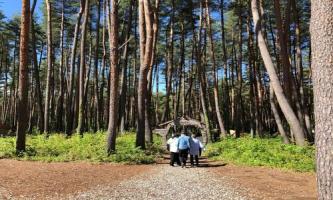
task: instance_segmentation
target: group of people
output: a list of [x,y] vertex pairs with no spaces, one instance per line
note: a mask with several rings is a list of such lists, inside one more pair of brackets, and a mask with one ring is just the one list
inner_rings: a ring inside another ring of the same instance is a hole
[[197,134],[192,134],[192,137],[189,136],[184,132],[183,131],[179,137],[179,134],[172,134],[172,136],[167,142],[167,147],[170,152],[170,164],[172,167],[176,163],[183,168],[186,166],[188,155],[190,155],[190,162],[192,167],[200,165],[199,164],[199,156],[201,156],[202,148],[203,150],[203,145],[199,139]]

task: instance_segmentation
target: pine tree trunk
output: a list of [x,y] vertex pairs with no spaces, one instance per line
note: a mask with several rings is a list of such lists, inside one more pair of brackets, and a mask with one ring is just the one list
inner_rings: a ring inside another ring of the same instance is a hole
[[305,145],[305,138],[303,130],[296,116],[285,95],[281,86],[271,58],[268,50],[267,45],[264,39],[261,28],[260,21],[257,4],[257,0],[252,0],[251,5],[254,23],[258,39],[258,45],[268,73],[271,81],[271,83],[275,93],[280,106],[289,124],[292,131],[295,135],[296,143],[301,146]]
[[[84,96],[83,97],[84,113],[82,130],[85,131],[87,131],[89,126],[89,119],[91,119],[94,117],[89,117],[89,114],[92,114],[88,112],[89,110],[88,100],[89,90],[89,84],[91,75],[92,57],[93,48],[92,47],[92,36],[90,39],[89,51],[88,58],[87,64],[88,62],[88,66],[86,69],[84,83],[84,88],[83,92]],[[92,102],[93,104],[93,101]]]
[[71,52],[70,69],[70,77],[69,86],[68,93],[69,91],[67,102],[66,110],[67,116],[66,131],[67,135],[71,135],[72,131],[73,131],[74,119],[74,111],[75,113],[74,106],[75,102],[73,98],[74,97],[73,93],[74,89],[75,64],[76,58],[76,54],[77,42],[79,35],[79,31],[82,17],[85,5],[85,0],[81,0],[80,10],[78,14],[77,21],[75,27],[74,35]]
[[145,16],[144,5],[144,0],[140,0],[138,1],[139,29],[139,36],[140,40],[139,44],[140,48],[140,67],[139,74],[137,100],[138,101],[137,105],[138,111],[138,118],[136,142],[136,146],[137,146],[143,149],[145,148],[145,96],[147,92],[147,75],[148,71],[147,67],[144,66],[145,58],[144,60],[145,54],[145,45],[146,41],[145,24],[145,19],[144,14]]
[[[11,119],[11,129],[13,130],[18,127],[16,127],[17,120],[16,116],[17,96],[17,90],[18,80],[15,80],[19,78],[20,77],[15,77],[16,73],[18,76],[18,74],[16,71],[17,67],[16,69],[17,47],[17,45],[18,41],[16,41],[20,39],[21,38],[16,39],[17,37],[16,35],[14,44],[13,61],[13,73],[15,78],[13,78],[13,82],[11,90],[12,90],[12,103],[13,101],[11,111],[13,113]],[[19,71],[18,69],[17,71]]]
[[297,1],[293,0],[291,1],[294,17],[295,26],[296,44],[296,64],[297,76],[297,80],[298,92],[297,90],[298,97],[299,111],[298,109],[299,114],[299,118],[302,124],[303,129],[304,127],[304,131],[307,135],[307,138],[309,142],[313,142],[314,138],[309,127],[311,127],[311,124],[307,125],[306,118],[307,113],[305,105],[304,83],[303,61],[302,57],[301,38],[301,30],[300,17],[298,13],[296,2]]
[[[210,119],[208,113],[206,97],[206,92],[205,79],[203,75],[203,70],[201,64],[201,58],[202,60],[201,53],[201,46],[202,18],[202,13],[201,11],[200,18],[199,27],[198,40],[197,38],[195,30],[195,20],[192,16],[191,22],[191,26],[193,35],[193,42],[194,54],[196,63],[197,71],[197,76],[199,80],[199,95],[198,99],[199,99],[197,104],[199,107],[199,102],[201,103],[202,113],[202,117],[204,122],[206,126],[206,134],[204,137],[205,143],[211,142],[210,121]],[[190,5],[190,9],[193,10],[193,6],[191,1]]]
[[51,2],[48,0],[46,0],[47,22],[47,75],[46,84],[45,99],[44,118],[44,133],[45,133],[47,137],[49,133],[49,125],[50,119],[49,115],[50,105],[50,100],[51,90],[50,92],[51,84],[51,74],[53,69],[52,64],[52,55],[53,57],[52,48],[52,36],[51,7]]
[[[254,138],[256,134],[260,135],[260,134],[257,129],[257,111],[259,108],[255,105],[256,100],[255,95],[256,97],[256,89],[255,78],[253,78],[257,75],[253,72],[255,72],[255,59],[253,47],[253,34],[251,24],[251,20],[249,17],[247,20],[248,46],[248,70],[249,76],[250,92],[250,116],[251,136]],[[248,7],[251,8],[250,1]],[[250,17],[250,8],[248,11]]]
[[99,92],[99,81],[98,83],[99,75],[98,70],[99,58],[100,36],[100,22],[101,8],[102,0],[97,0],[97,9],[96,34],[96,38],[94,57],[95,55],[94,62],[94,74],[95,88],[94,92],[96,108],[96,126],[95,130],[100,130],[101,128],[101,102]]
[[221,20],[220,18],[221,24],[221,36],[223,55],[223,59],[224,79],[224,107],[224,114],[226,131],[228,132],[229,128],[230,116],[229,114],[230,110],[230,104],[229,87],[228,78],[227,80],[228,74],[228,58],[226,46],[225,26],[224,25],[224,0],[220,0],[220,10],[221,10],[220,14]]
[[128,20],[125,33],[125,41],[126,43],[124,47],[123,56],[123,65],[121,79],[122,81],[120,97],[120,110],[119,114],[120,118],[120,132],[124,132],[126,129],[126,123],[127,125],[126,118],[126,106],[127,90],[128,80],[127,82],[128,62],[128,57],[129,47],[128,40],[130,39],[132,23],[132,16],[134,4],[134,0],[131,0],[130,6],[128,10]]
[[281,136],[282,137],[285,144],[289,144],[290,142],[290,141],[286,132],[284,129],[279,113],[276,104],[275,106],[274,97],[274,91],[272,86],[270,83],[270,103],[274,118],[278,128],[278,130]]
[[176,110],[177,116],[179,111],[180,101],[181,101],[182,110],[181,114],[184,118],[185,114],[185,49],[185,33],[184,24],[184,20],[182,17],[181,22],[181,31],[180,50],[180,60],[179,79],[179,88],[177,98],[177,106]]
[[243,79],[242,74],[243,74],[242,70],[243,66],[243,29],[242,24],[243,26],[242,7],[242,1],[238,0],[238,25],[239,29],[238,42],[238,57],[236,70],[237,78],[237,84],[238,90],[236,95],[235,104],[236,107],[235,112],[235,119],[236,117],[235,123],[236,137],[240,137],[240,132],[243,131],[244,122],[244,118],[245,114],[244,113],[242,96],[243,84]]
[[169,28],[170,30],[169,35],[166,35],[167,41],[167,59],[166,78],[166,88],[165,105],[164,103],[165,111],[163,112],[162,121],[164,122],[170,119],[170,97],[172,89],[172,85],[173,65],[173,57],[174,51],[173,47],[174,41],[174,22],[175,4],[174,0],[172,0],[172,14],[170,18],[170,23]]
[[44,114],[43,105],[42,101],[43,101],[42,93],[40,83],[40,79],[38,66],[37,55],[36,42],[35,25],[33,20],[33,16],[37,1],[38,0],[34,0],[33,5],[31,9],[30,19],[31,25],[31,31],[30,29],[31,35],[32,50],[33,62],[33,70],[35,78],[36,90],[37,101],[38,107],[38,114],[40,119],[39,122],[38,126],[41,132],[42,130],[43,132],[44,120]]
[[156,65],[156,95],[155,110],[155,124],[158,125],[160,121],[159,110],[160,99],[159,98],[159,67],[160,66]]
[[[132,87],[133,91],[131,97],[130,115],[129,116],[130,121],[130,125],[132,128],[135,127],[137,128],[136,123],[137,125],[137,115],[134,113],[137,113],[137,92],[136,92],[138,87],[137,84],[138,83],[137,76],[137,51],[135,51],[133,58],[133,70],[132,75],[133,73]],[[134,24],[134,35],[137,35],[137,31],[138,23],[137,17]],[[138,43],[136,38],[134,48],[137,49],[138,49]],[[138,7],[139,6],[135,7],[138,8]]]
[[105,123],[102,123],[106,120],[104,120],[105,116],[105,110],[109,111],[107,110],[109,109],[104,109],[104,90],[106,83],[105,79],[106,65],[106,31],[107,21],[106,16],[107,18],[106,9],[106,5],[104,2],[103,7],[103,20],[102,39],[102,47],[103,51],[102,60],[102,77],[101,84],[99,92],[100,98],[99,96],[100,102],[99,101],[100,107],[100,112],[99,110],[100,116],[100,122],[98,122],[100,125],[102,130],[104,127]]
[[317,154],[316,152],[318,199],[323,200],[328,200],[333,199],[333,159],[332,155],[333,143],[333,77],[333,62],[332,58],[333,52],[333,17],[332,13],[333,7],[333,1],[329,0],[312,0],[311,3],[311,23],[310,27],[312,50],[312,65],[311,65],[313,77],[314,95],[315,126]]
[[151,116],[152,110],[151,104],[152,100],[152,93],[153,73],[153,67],[155,63],[156,48],[158,37],[158,26],[159,20],[158,16],[159,8],[159,0],[155,0],[155,5],[153,10],[152,8],[153,16],[152,28],[153,34],[152,43],[152,49],[149,67],[147,89],[146,105],[145,116],[145,139],[148,145],[151,145],[153,142],[153,136],[151,126],[153,119],[152,114]]
[[236,111],[235,94],[235,78],[234,73],[236,66],[235,68],[236,57],[235,59],[236,54],[235,49],[235,44],[234,33],[232,30],[232,43],[231,64],[231,68],[229,72],[230,73],[231,83],[231,115],[232,127],[235,128]]
[[26,106],[28,102],[28,68],[29,60],[28,56],[29,44],[29,38],[30,16],[30,0],[22,0],[22,15],[21,20],[20,43],[20,57],[19,76],[18,99],[18,110],[19,114],[17,120],[16,143],[16,151],[25,151],[26,133],[28,118],[28,107]]
[[85,82],[86,66],[86,49],[85,51],[86,43],[87,27],[89,15],[90,6],[89,5],[89,0],[85,0],[84,20],[83,21],[82,26],[80,54],[80,63],[79,84],[79,96],[78,119],[77,130],[76,130],[78,134],[82,135],[83,133],[84,118],[85,112],[84,98],[85,94],[84,89]]
[[111,7],[110,16],[108,17],[109,23],[109,32],[110,54],[110,85],[111,83],[110,92],[109,115],[108,133],[107,146],[107,150],[108,154],[113,153],[116,149],[117,124],[118,110],[118,85],[119,80],[118,73],[119,75],[118,62],[118,1],[112,0],[111,3]]
[[64,34],[64,0],[62,0],[62,8],[61,21],[60,40],[60,49],[61,53],[60,64],[59,78],[60,82],[59,81],[60,87],[60,93],[57,100],[57,107],[56,111],[57,119],[56,127],[58,131],[63,131],[63,113],[64,93],[64,83],[65,85],[64,78]]
[[214,46],[212,28],[210,18],[209,4],[208,0],[205,1],[206,7],[206,18],[208,30],[208,36],[210,43],[210,53],[213,69],[213,78],[214,86],[213,90],[214,92],[214,96],[215,110],[221,134],[222,137],[225,138],[227,134],[226,133],[226,132],[223,121],[220,111],[219,99],[218,86],[217,73],[215,55],[214,51]]
[[153,34],[151,14],[151,8],[149,0],[139,0],[139,15],[140,49],[140,71],[138,87],[138,126],[136,142],[136,146],[145,149],[145,127],[146,129],[145,118],[146,109],[147,93],[147,87],[148,83],[147,78],[148,73],[151,66],[150,65],[152,56],[153,46]]
[[277,29],[278,39],[278,44],[280,51],[280,56],[281,62],[283,69],[283,88],[284,90],[289,103],[292,103],[292,88],[293,86],[291,74],[291,69],[290,71],[291,66],[289,60],[288,50],[287,43],[287,33],[285,32],[286,28],[283,28],[289,26],[289,22],[288,24],[283,24],[282,21],[281,13],[280,8],[280,1],[278,0],[274,0],[274,10],[276,18]]

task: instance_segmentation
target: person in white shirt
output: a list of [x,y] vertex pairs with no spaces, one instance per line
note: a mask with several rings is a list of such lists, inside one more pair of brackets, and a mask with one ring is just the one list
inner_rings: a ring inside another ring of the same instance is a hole
[[180,167],[181,164],[179,158],[179,153],[178,146],[179,140],[178,135],[172,134],[172,137],[167,141],[168,149],[170,152],[170,165],[173,166],[174,166],[175,161]]
[[190,160],[192,168],[194,165],[194,158],[195,160],[195,165],[198,166],[199,164],[199,155],[203,147],[203,145],[199,139],[198,139],[196,134],[193,134],[190,140]]

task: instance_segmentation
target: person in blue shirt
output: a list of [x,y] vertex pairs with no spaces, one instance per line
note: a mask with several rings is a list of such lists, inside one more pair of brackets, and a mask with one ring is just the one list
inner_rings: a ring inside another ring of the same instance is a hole
[[185,134],[184,129],[181,135],[178,140],[178,145],[180,160],[182,163],[182,167],[183,169],[186,165],[187,160],[188,156],[188,154],[190,147],[190,143],[189,139],[191,139],[186,135]]

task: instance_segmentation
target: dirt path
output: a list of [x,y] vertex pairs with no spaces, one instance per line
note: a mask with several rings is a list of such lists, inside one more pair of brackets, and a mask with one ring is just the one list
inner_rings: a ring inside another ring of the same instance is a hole
[[297,200],[313,200],[317,199],[316,182],[315,173],[299,173],[268,168],[266,167],[245,167],[239,166],[227,165],[222,168],[216,168],[209,171],[220,177],[224,177],[228,179],[231,183],[239,187],[248,189],[249,192],[248,195],[256,199],[261,199],[266,200],[270,199]]
[[286,172],[265,168],[241,167],[202,160],[200,168],[189,168],[183,169],[179,167],[171,167],[164,161],[157,165],[130,165],[99,164],[79,163],[47,163],[5,160],[0,160],[0,199],[121,199],[316,199],[315,182],[314,174],[302,174],[290,172]]
[[0,160],[0,200],[5,199],[41,199],[52,198],[57,199],[70,195],[83,192],[100,185],[117,185],[122,181],[143,173],[149,173],[153,166],[144,165],[138,166],[107,164],[93,164],[81,162],[77,163],[48,163],[8,160]]

